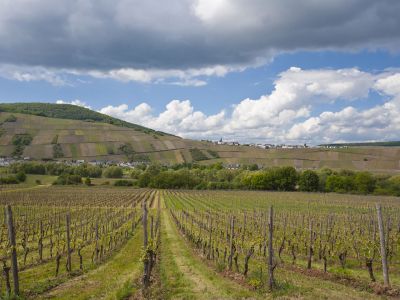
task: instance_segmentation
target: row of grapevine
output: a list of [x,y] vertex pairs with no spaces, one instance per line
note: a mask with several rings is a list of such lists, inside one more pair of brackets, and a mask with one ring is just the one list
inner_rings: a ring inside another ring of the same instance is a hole
[[[14,285],[14,294],[19,294],[18,277],[10,276],[10,272],[20,274],[19,281],[21,286],[26,287],[25,279],[32,271],[42,269],[53,269],[43,280],[60,279],[78,275],[85,271],[96,267],[121,248],[135,232],[137,227],[141,225],[142,215],[141,205],[151,206],[156,196],[156,191],[146,190],[101,188],[91,190],[87,189],[53,188],[52,192],[40,190],[32,191],[28,194],[20,192],[4,194],[0,194],[0,203],[5,205],[4,214],[0,214],[0,262],[2,263],[3,275],[0,283],[1,291],[11,295],[11,286]],[[12,208],[13,223],[11,228],[7,211]],[[159,219],[155,228],[159,231]],[[22,292],[29,295],[29,289]],[[10,236],[10,227],[14,233]],[[11,240],[15,240],[14,247]],[[17,263],[13,264],[14,258]]]
[[[320,210],[314,209],[309,201],[304,200],[282,203],[277,203],[273,218],[268,208],[275,202],[267,198],[253,203],[250,197],[232,200],[228,198],[231,192],[182,192],[170,191],[166,197],[172,216],[181,232],[200,250],[203,256],[227,268],[247,276],[251,267],[255,269],[269,258],[268,269],[273,271],[277,267],[285,267],[296,265],[306,269],[321,268],[325,272],[337,268],[365,271],[371,281],[376,281],[380,270],[384,270],[384,284],[389,285],[388,273],[392,273],[398,276],[400,264],[400,211],[398,207],[385,205],[382,223],[379,224],[374,202],[366,203],[351,202],[351,209],[338,209],[339,205],[335,202],[336,209],[325,210],[322,203]],[[343,207],[348,205],[348,200],[344,200]],[[254,209],[257,204],[263,209]],[[263,193],[253,193],[258,197]],[[274,194],[267,194],[272,198]]]

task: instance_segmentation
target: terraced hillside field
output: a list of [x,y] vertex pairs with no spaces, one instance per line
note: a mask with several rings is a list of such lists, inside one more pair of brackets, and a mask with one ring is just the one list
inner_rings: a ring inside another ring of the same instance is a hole
[[[18,261],[20,295],[22,299],[262,299],[278,298],[325,299],[366,299],[395,298],[400,296],[400,235],[399,226],[400,206],[396,198],[321,194],[257,192],[163,191],[144,189],[97,187],[74,188],[66,187],[44,187],[33,190],[0,192],[0,204],[11,206],[16,240],[16,257]],[[8,222],[1,213],[0,249],[3,274],[0,283],[0,297],[15,289],[10,270],[12,252],[9,243]],[[382,205],[390,287],[383,284],[378,224],[375,207],[376,202]],[[149,285],[145,289],[143,283],[145,266],[149,259],[153,260]],[[274,284],[271,291],[268,286],[268,266],[269,256],[274,264]],[[273,224],[270,220],[270,206],[273,205]],[[147,247],[142,247],[147,235]],[[271,227],[274,235],[269,234]]]
[[[14,156],[29,157],[35,159],[71,159],[124,161],[129,160],[140,161],[149,160],[154,162],[171,163],[198,162],[204,164],[209,164],[219,162],[226,164],[247,164],[256,163],[265,167],[278,166],[293,166],[300,169],[315,169],[326,167],[337,169],[346,169],[363,170],[375,172],[398,172],[400,168],[400,147],[365,147],[341,149],[322,149],[318,148],[304,149],[273,149],[267,150],[246,146],[216,145],[210,142],[190,140],[158,132],[141,127],[132,127],[120,126],[99,122],[44,117],[35,115],[5,112],[0,112],[0,156]],[[17,146],[18,142],[27,144],[22,146]]]

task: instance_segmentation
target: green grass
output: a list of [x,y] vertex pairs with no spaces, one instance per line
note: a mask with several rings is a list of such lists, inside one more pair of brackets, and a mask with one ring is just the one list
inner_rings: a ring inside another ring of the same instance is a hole
[[134,235],[119,252],[112,257],[109,261],[84,275],[70,280],[52,290],[47,294],[40,296],[44,298],[50,297],[53,299],[87,299],[91,298],[114,299],[126,299],[130,294],[134,292],[134,287],[133,282],[142,274],[142,264],[140,261],[142,237],[142,231],[139,226]]
[[185,240],[181,237],[168,213],[164,208],[162,215],[162,219],[163,229],[161,245],[161,263],[160,267],[161,273],[161,278],[165,291],[165,299],[246,299],[250,298],[254,299],[260,297],[255,293],[221,276],[204,264],[191,250]]
[[41,186],[42,185],[46,185],[51,184],[56,180],[57,176],[47,175],[40,175],[28,174],[27,177],[25,184],[26,182],[26,184],[34,186],[38,184],[37,181],[40,181]]

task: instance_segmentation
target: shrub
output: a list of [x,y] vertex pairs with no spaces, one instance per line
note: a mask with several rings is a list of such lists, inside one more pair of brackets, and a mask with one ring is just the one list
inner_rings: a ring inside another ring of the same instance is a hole
[[64,174],[62,175],[60,175],[53,184],[56,185],[73,185],[82,184],[82,177],[78,175]]
[[62,148],[60,144],[57,143],[53,145],[53,158],[60,158],[64,156],[64,154]]
[[302,172],[300,176],[299,177],[299,189],[302,191],[313,192],[318,191],[319,187],[319,178],[317,173],[311,170],[307,170],[303,172]]
[[123,172],[122,168],[116,166],[113,166],[109,167],[103,171],[103,176],[106,178],[122,178],[123,174]]
[[82,177],[99,178],[101,177],[103,171],[101,167],[97,166],[93,166],[88,164],[85,164],[78,166],[73,169],[73,173]]
[[8,116],[5,120],[5,122],[15,122],[17,121],[17,117],[14,115],[12,114]]
[[0,177],[0,184],[18,184],[19,182],[15,176],[11,175],[4,177]]
[[334,192],[343,193],[348,192],[354,190],[354,181],[352,176],[351,176],[330,175],[326,180],[326,185],[325,187],[326,191],[330,192]]
[[23,171],[19,171],[16,175],[16,179],[20,182],[25,182],[26,180],[26,175]]
[[365,194],[371,193],[374,191],[375,187],[376,180],[375,179],[370,173],[366,172],[360,172],[355,175],[354,180],[355,189],[360,193]]
[[114,186],[132,186],[134,185],[133,182],[134,181],[126,180],[118,180],[114,182]]
[[197,148],[194,148],[189,150],[191,154],[193,161],[198,161],[207,160],[209,159],[201,150]]
[[15,147],[12,154],[14,156],[20,156],[23,154],[25,147],[26,146],[30,145],[31,142],[33,138],[32,137],[30,134],[15,134],[12,139],[12,143]]

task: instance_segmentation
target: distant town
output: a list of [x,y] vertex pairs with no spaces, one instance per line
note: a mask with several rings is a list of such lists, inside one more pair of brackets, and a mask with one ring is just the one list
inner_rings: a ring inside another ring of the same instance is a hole
[[[206,140],[202,140],[202,141],[215,144],[216,145],[241,146],[253,147],[263,149],[295,149],[318,148],[330,149],[339,148],[348,148],[348,145],[335,144],[312,146],[305,144],[281,144],[259,143],[241,143],[237,141],[224,140],[222,139],[215,141]],[[134,168],[139,165],[148,164],[151,162],[147,161],[141,161],[125,162],[110,160],[94,160],[74,159],[64,160],[48,160],[58,163],[63,163],[68,165],[75,166],[87,163],[87,164],[99,166],[106,166],[117,165],[121,167]],[[0,167],[6,167],[14,163],[26,161],[30,161],[35,160],[29,157],[0,157]],[[229,169],[235,169],[240,167],[240,164],[230,164],[226,166]]]
[[316,148],[325,148],[329,149],[338,148],[348,148],[348,146],[347,145],[335,144],[324,145],[312,146],[305,144],[307,143],[301,144],[281,144],[259,143],[241,143],[237,141],[227,140],[223,140],[222,138],[219,140],[215,141],[211,141],[207,140],[207,142],[211,142],[217,145],[243,146],[254,147],[264,149],[295,149]]

